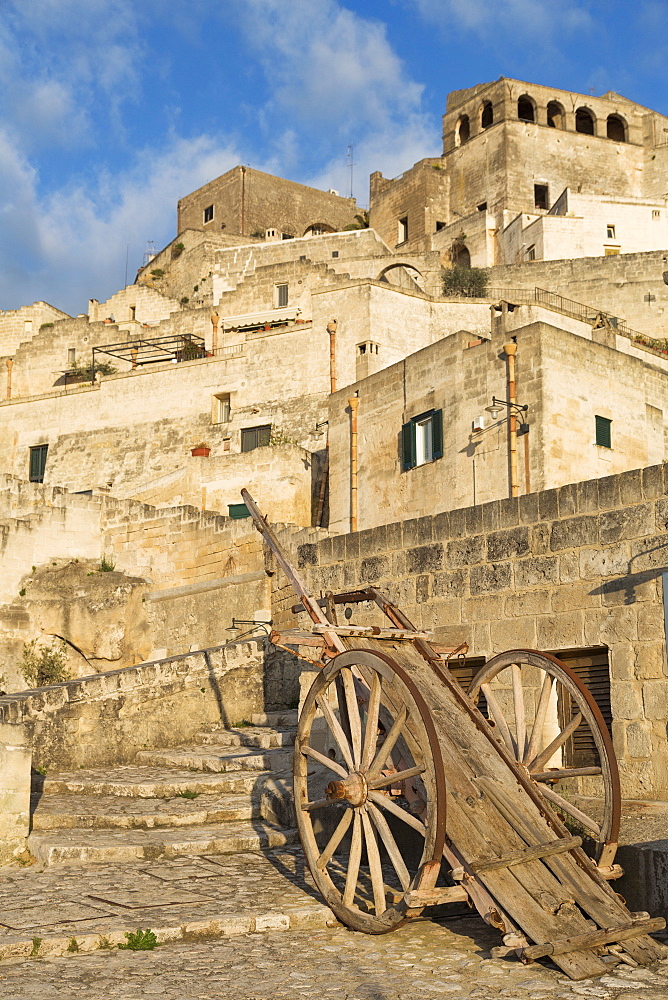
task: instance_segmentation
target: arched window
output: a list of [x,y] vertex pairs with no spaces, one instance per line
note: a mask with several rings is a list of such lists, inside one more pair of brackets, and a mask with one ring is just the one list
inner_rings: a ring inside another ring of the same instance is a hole
[[576,131],[584,134],[593,135],[595,134],[595,120],[593,115],[587,108],[579,108],[576,112]]
[[461,145],[467,142],[470,137],[470,124],[468,115],[464,114],[460,118],[457,124],[455,140],[457,145]]
[[483,105],[481,115],[481,127],[485,129],[491,126],[494,120],[493,109],[492,103],[490,101],[486,101]]
[[471,259],[469,250],[462,242],[454,242],[451,248],[451,254],[453,265],[460,267],[471,267]]
[[517,107],[519,120],[529,122],[535,122],[535,106],[533,100],[527,95],[523,95],[518,100]]
[[564,110],[561,104],[555,101],[550,101],[547,106],[547,123],[549,127],[560,129],[564,129]]
[[608,138],[617,142],[627,142],[626,122],[618,115],[612,114],[607,117],[606,132]]

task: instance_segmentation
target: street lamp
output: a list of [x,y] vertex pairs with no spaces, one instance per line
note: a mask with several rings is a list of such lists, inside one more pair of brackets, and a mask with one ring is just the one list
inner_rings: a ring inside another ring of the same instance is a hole
[[520,415],[524,413],[528,410],[528,404],[520,404],[500,399],[498,399],[493,395],[491,404],[486,407],[485,411],[490,413],[493,420],[497,420],[504,407],[508,409],[511,416],[520,417],[520,425],[517,431],[518,435],[528,432],[528,424],[521,420]]

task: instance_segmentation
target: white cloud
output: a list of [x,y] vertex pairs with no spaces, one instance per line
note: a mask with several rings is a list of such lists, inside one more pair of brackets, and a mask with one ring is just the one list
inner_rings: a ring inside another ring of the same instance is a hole
[[316,144],[329,162],[307,182],[347,192],[346,147],[351,140],[355,145],[355,188],[361,202],[366,202],[367,176],[376,168],[391,176],[413,164],[415,160],[439,152],[439,123],[422,110],[423,86],[412,79],[388,40],[385,25],[349,10],[335,0],[290,0],[247,0],[238,11],[239,23],[272,85],[272,97],[262,113],[262,123],[278,158],[283,156],[287,129],[298,131],[302,143]]
[[563,41],[564,36],[577,30],[588,29],[594,24],[586,3],[565,0],[556,7],[553,0],[412,0],[420,13],[428,22],[435,23],[446,30],[453,27],[471,31],[486,40],[497,39],[500,32],[515,39],[530,39],[534,47],[541,48]]
[[106,298],[123,285],[127,245],[130,249],[128,280],[132,282],[147,240],[153,239],[159,247],[173,238],[177,198],[239,162],[238,151],[218,144],[207,136],[189,139],[173,138],[163,150],[141,150],[134,164],[121,175],[102,175],[94,186],[69,188],[41,199],[37,192],[37,175],[33,168],[14,153],[9,143],[0,136],[0,187],[4,194],[0,207],[0,225],[9,238],[0,242],[0,301],[7,309],[41,298],[69,312],[85,311],[89,297]]

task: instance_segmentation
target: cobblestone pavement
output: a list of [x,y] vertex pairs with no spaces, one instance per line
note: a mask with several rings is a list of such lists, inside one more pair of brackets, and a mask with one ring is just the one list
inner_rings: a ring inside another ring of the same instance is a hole
[[90,1000],[130,1000],[153,996],[171,1000],[279,1000],[314,996],[323,1000],[486,1000],[578,1000],[582,997],[634,1000],[665,1000],[668,995],[668,959],[651,969],[620,967],[598,980],[573,983],[548,963],[525,966],[514,960],[491,960],[488,951],[499,939],[477,917],[445,922],[415,921],[388,935],[373,937],[339,928],[285,933],[244,934],[233,939],[166,944],[151,952],[99,951],[93,954],[29,960],[17,959],[0,962],[0,996],[5,1000],[66,1000],[80,996]]

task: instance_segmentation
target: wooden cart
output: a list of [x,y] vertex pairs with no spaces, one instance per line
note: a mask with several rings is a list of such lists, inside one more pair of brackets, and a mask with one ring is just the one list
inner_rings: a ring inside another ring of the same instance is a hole
[[[301,655],[319,667],[299,717],[294,760],[294,798],[299,834],[313,879],[331,909],[344,924],[366,933],[385,933],[432,905],[466,900],[503,935],[503,945],[493,950],[496,957],[516,953],[525,962],[547,955],[573,980],[598,976],[620,961],[643,965],[664,956],[664,947],[648,935],[665,927],[664,919],[629,911],[609,882],[622,873],[614,861],[620,814],[619,778],[609,732],[594,699],[574,673],[555,657],[532,650],[512,650],[489,659],[465,691],[449,667],[467,652],[466,644],[449,649],[430,641],[429,633],[415,629],[402,611],[372,586],[315,599],[282,551],[275,535],[246,490],[241,492],[254,521],[300,599],[292,611],[310,616],[310,628],[272,632],[271,641],[286,648],[309,647]],[[352,609],[363,604],[381,609],[389,623],[351,625]],[[589,762],[579,767],[572,751],[584,742],[590,749]],[[346,624],[337,623],[343,607]]]

